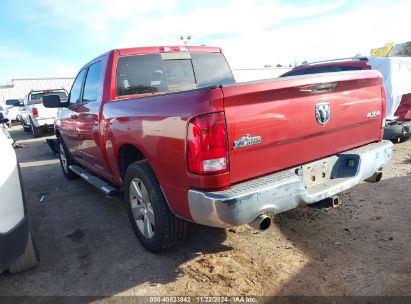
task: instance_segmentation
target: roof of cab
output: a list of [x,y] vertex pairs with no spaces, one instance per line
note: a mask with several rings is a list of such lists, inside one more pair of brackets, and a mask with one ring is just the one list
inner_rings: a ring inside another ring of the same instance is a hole
[[180,52],[184,51],[193,52],[207,52],[211,53],[222,52],[221,48],[216,47],[200,46],[153,46],[149,47],[142,47],[128,48],[116,49],[120,56],[124,56],[142,54],[162,53],[167,52]]

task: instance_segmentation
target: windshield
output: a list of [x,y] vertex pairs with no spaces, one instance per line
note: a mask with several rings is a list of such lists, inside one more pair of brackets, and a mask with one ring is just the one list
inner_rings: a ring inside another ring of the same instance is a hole
[[59,96],[61,101],[63,102],[67,101],[67,93],[64,91],[57,91],[59,92],[54,91],[50,91],[48,92],[44,92],[34,93],[34,92],[29,95],[29,99],[28,103],[29,105],[34,104],[40,104],[43,102],[43,98],[44,96],[53,95],[57,95]]
[[187,58],[163,59],[161,54],[154,54],[127,56],[119,58],[117,69],[117,96],[165,92],[172,92],[200,88],[215,85],[222,85],[234,83],[234,79],[230,69],[224,57],[221,53],[192,53]]
[[18,106],[20,103],[20,101],[16,99],[12,99],[10,100],[6,100],[6,105],[9,106]]

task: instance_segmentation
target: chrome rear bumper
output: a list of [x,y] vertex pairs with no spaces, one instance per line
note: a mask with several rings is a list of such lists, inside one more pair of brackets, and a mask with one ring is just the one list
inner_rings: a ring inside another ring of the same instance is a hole
[[206,192],[195,190],[188,190],[188,198],[191,214],[194,222],[205,225],[217,227],[226,227],[245,224],[249,223],[262,213],[267,212],[279,213],[296,207],[301,204],[311,204],[330,197],[350,188],[373,176],[375,172],[380,171],[387,165],[391,158],[393,144],[389,141],[369,144],[362,147],[347,151],[324,159],[331,165],[331,178],[321,184],[306,189],[301,172],[302,166],[296,167],[232,186],[230,189],[224,191]]

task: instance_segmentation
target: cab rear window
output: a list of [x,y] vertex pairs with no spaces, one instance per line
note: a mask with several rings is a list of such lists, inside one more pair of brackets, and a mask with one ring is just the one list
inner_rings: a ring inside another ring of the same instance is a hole
[[213,85],[222,85],[234,83],[234,78],[224,57],[221,53],[185,53],[180,56],[177,52],[175,56],[158,54],[138,55],[120,57],[117,66],[116,92],[118,96],[179,91],[200,88]]
[[67,93],[63,91],[49,91],[47,92],[31,93],[29,96],[28,104],[40,104],[43,102],[43,98],[44,96],[53,95],[57,95],[61,98],[60,99],[62,102],[67,101]]

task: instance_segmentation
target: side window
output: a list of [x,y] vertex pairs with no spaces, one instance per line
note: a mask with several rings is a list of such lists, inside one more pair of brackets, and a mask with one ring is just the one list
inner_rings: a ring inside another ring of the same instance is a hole
[[89,67],[86,78],[84,89],[83,98],[82,102],[93,102],[99,100],[101,96],[101,78],[102,62],[100,61],[95,63],[94,63]]
[[72,86],[69,97],[69,104],[73,104],[81,102],[80,101],[80,99],[81,89],[85,73],[85,69],[84,69],[80,71],[75,80]]

